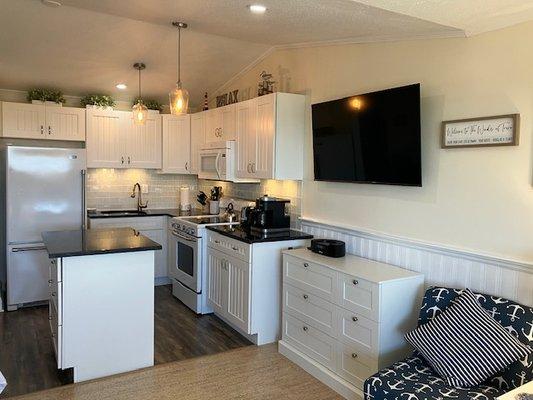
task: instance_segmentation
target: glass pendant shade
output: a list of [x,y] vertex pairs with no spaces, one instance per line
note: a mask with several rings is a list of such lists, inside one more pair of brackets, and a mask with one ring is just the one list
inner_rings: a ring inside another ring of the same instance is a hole
[[187,90],[182,88],[179,82],[174,89],[169,93],[170,108],[171,114],[175,115],[179,115],[186,114],[188,110],[189,94]]
[[145,124],[148,117],[148,110],[146,106],[139,100],[133,107],[132,109],[133,113],[133,121],[135,125],[143,125]]

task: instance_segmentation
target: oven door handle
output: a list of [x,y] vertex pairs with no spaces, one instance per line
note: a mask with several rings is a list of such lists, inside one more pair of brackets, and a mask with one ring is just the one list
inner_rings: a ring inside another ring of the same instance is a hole
[[173,231],[170,233],[174,236],[190,242],[197,242],[197,240],[196,238],[192,239],[193,238],[188,238],[179,234],[175,231]]

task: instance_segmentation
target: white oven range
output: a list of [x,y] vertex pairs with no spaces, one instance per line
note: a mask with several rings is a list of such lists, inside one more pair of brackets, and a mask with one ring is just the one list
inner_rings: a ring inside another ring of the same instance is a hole
[[217,215],[178,217],[172,218],[169,228],[169,273],[172,283],[172,294],[197,314],[204,314],[211,313],[212,309],[207,304],[207,261],[206,256],[207,248],[206,231],[205,227],[209,225],[232,225]]

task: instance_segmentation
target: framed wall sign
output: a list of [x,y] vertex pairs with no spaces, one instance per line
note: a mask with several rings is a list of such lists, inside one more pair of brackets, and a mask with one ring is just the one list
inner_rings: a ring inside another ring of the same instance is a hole
[[519,114],[504,115],[448,121],[442,122],[442,129],[441,148],[459,148],[472,147],[495,146],[514,146],[518,145],[519,139]]

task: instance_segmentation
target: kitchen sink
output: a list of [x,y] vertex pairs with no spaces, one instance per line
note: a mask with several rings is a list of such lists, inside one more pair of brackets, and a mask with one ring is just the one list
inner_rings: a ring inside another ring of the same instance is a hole
[[100,213],[105,215],[124,216],[129,216],[134,215],[141,216],[146,215],[148,214],[144,211],[130,210],[113,210],[109,211],[101,211]]

